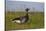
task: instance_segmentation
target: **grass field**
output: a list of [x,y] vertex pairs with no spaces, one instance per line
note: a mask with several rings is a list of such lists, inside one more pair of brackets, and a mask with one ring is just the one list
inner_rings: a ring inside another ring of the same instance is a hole
[[23,24],[17,24],[12,22],[11,20],[14,18],[19,17],[17,16],[22,16],[26,14],[25,12],[7,12],[6,15],[6,30],[10,30],[21,29],[37,29],[44,28],[44,13],[42,12],[37,12],[33,13],[33,12],[28,14],[31,14],[29,15],[29,19],[27,23]]

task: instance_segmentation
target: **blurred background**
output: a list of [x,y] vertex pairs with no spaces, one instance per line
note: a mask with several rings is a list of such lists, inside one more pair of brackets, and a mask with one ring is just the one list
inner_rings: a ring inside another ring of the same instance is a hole
[[[19,1],[7,0],[6,1],[6,21],[5,19],[6,23],[6,30],[12,30],[25,29],[39,29],[44,28],[44,3],[42,2],[31,2]],[[28,13],[29,15],[29,19],[27,23],[25,24],[17,24],[12,22],[11,20],[19,16],[24,16],[26,14],[25,9],[28,8],[30,9]]]

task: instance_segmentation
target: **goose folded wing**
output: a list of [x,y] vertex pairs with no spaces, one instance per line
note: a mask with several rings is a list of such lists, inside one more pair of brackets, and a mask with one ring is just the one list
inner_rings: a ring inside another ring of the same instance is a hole
[[16,20],[20,20],[20,18],[18,16],[16,19],[15,17],[12,21]]

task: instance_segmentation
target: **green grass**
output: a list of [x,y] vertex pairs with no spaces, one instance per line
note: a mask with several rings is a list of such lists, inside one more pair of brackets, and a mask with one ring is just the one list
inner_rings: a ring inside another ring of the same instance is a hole
[[34,29],[38,28],[36,29],[44,28],[44,16],[43,12],[30,13],[29,12],[30,16],[29,14],[29,19],[27,23],[23,24],[17,24],[12,22],[11,20],[19,16],[22,16],[26,14],[25,12],[7,12],[6,15],[6,29],[9,30],[22,29]]

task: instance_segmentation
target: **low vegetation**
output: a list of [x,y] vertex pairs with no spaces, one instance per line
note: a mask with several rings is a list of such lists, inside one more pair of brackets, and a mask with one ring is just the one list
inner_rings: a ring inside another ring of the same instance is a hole
[[32,12],[29,12],[29,19],[27,23],[23,24],[21,24],[13,23],[12,20],[13,19],[19,16],[23,16],[27,13],[23,12],[7,12],[6,15],[6,29],[9,30],[22,29],[37,29],[44,28],[44,13],[42,12],[34,12],[36,13]]

